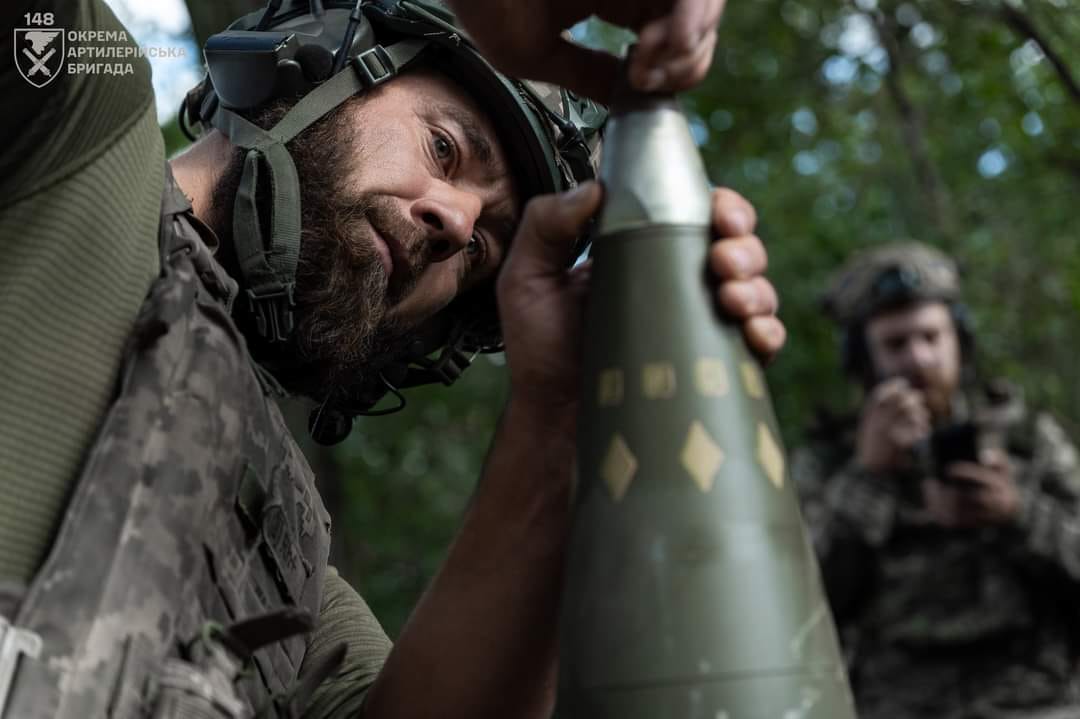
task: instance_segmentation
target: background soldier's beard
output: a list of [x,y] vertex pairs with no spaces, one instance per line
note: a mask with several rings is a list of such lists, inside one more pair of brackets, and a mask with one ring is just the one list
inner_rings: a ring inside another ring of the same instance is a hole
[[933,419],[938,422],[948,419],[953,409],[953,397],[957,389],[955,382],[951,382],[937,370],[932,373],[911,373],[877,374],[877,384],[898,377],[904,378],[914,390],[920,393],[925,404]]
[[956,388],[947,384],[942,378],[935,377],[923,381],[922,385],[918,387],[923,394],[925,403],[933,418],[938,421],[948,419],[951,414],[953,395]]

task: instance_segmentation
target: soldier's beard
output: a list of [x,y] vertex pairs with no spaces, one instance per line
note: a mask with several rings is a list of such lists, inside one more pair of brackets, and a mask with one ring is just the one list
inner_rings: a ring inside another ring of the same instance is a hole
[[936,374],[923,375],[906,373],[889,374],[878,374],[877,382],[882,382],[897,377],[901,377],[907,381],[910,387],[922,395],[923,401],[935,424],[949,419],[952,412],[954,395],[957,389],[956,383]]
[[955,386],[947,382],[942,378],[936,376],[932,377],[920,377],[908,378],[915,388],[923,394],[925,404],[935,422],[948,419],[952,412],[953,396],[956,390]]
[[312,198],[303,212],[302,247],[297,273],[297,313],[296,346],[300,367],[293,387],[317,399],[324,399],[329,393],[353,395],[382,384],[377,374],[389,362],[398,357],[410,338],[409,327],[389,317],[388,310],[413,290],[425,261],[421,256],[410,257],[407,266],[397,265],[392,288],[375,245],[373,226],[390,233],[404,247],[423,248],[411,224],[399,217],[388,199],[380,196],[351,196],[339,189],[335,194]]
[[362,233],[367,208],[362,205],[352,205],[327,199],[317,219],[305,208],[300,259],[297,268],[297,320],[295,344],[300,365],[298,374],[308,394],[321,393],[320,389],[343,384],[368,366],[382,338],[395,334],[392,327],[384,325],[387,307],[387,280],[373,243]]
[[[411,257],[409,272],[396,273],[392,292],[374,242],[372,222],[382,230],[391,232],[404,247],[423,247],[407,234],[413,227],[397,216],[387,199],[351,191],[344,186],[358,153],[358,134],[345,109],[356,100],[347,102],[303,132],[288,146],[299,176],[301,208],[301,246],[296,275],[296,328],[287,345],[251,342],[257,359],[268,366],[288,391],[321,401],[332,395],[356,396],[382,385],[379,371],[409,344],[409,328],[389,318],[388,309],[411,291],[424,264],[423,258]],[[212,195],[211,222],[223,240],[229,241],[232,224],[232,199],[237,195],[243,164],[243,152],[237,152],[231,166],[223,173]],[[259,124],[270,127],[288,108],[284,106],[270,110]],[[270,197],[261,192],[258,200],[263,207]]]

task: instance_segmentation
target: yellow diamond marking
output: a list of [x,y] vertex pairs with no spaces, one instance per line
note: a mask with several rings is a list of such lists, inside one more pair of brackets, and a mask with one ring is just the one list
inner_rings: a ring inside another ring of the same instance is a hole
[[623,370],[618,368],[608,368],[600,372],[598,379],[598,405],[602,407],[615,407],[622,404],[624,396],[624,379]]
[[768,426],[760,421],[757,427],[757,457],[769,480],[779,489],[783,487],[785,464],[784,455]]
[[700,358],[696,361],[694,373],[696,386],[700,394],[707,397],[721,397],[727,394],[729,390],[729,383],[727,369],[722,360],[715,358]]
[[687,438],[680,455],[681,463],[702,492],[709,492],[714,482],[715,476],[724,459],[724,453],[712,438],[700,421],[695,420],[691,425]]
[[606,484],[615,501],[620,501],[626,493],[638,466],[637,460],[624,440],[620,435],[616,434],[611,443],[601,467],[601,477]]
[[675,395],[676,385],[676,378],[674,365],[669,362],[647,363],[643,369],[643,394],[648,399],[670,399]]
[[763,398],[765,393],[764,388],[764,384],[761,373],[756,364],[750,361],[743,361],[740,365],[740,371],[745,389],[750,396],[756,398]]

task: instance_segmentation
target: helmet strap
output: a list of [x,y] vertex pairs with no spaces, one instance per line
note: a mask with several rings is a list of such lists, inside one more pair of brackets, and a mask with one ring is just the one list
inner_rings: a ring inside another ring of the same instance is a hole
[[[301,98],[274,127],[264,130],[233,111],[219,105],[209,123],[224,133],[235,146],[247,150],[233,213],[233,239],[249,306],[259,334],[269,342],[285,342],[294,329],[295,278],[300,249],[301,217],[299,182],[294,162],[285,145],[305,129],[353,96],[389,80],[415,59],[428,44],[427,40],[412,38],[387,47],[378,45],[353,58],[348,67]],[[269,184],[271,202],[269,243],[263,236],[257,205],[260,183]]]

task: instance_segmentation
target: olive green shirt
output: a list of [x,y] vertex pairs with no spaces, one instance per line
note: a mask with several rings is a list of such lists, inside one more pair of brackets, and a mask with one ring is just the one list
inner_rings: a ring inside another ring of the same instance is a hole
[[[6,142],[0,161],[0,497],[0,583],[27,584],[46,556],[82,463],[112,396],[125,342],[148,287],[159,271],[157,238],[165,159],[147,62],[137,56],[109,61],[131,67],[131,74],[68,74],[65,68],[42,89],[27,83],[13,64],[12,32],[0,32],[0,94],[6,101],[0,120],[0,135]],[[390,642],[360,596],[331,570],[324,588],[323,609],[305,661],[310,664],[344,640],[349,647],[345,665],[319,689],[305,716],[311,719],[353,716],[390,649]],[[36,0],[0,10],[7,27],[24,27],[23,12],[53,12],[54,29],[122,31],[122,26],[101,0]]]
[[[82,460],[109,401],[124,343],[149,285],[158,272],[156,238],[164,176],[164,144],[156,119],[148,62],[132,57],[130,76],[60,74],[41,89],[23,79],[13,63],[12,32],[2,32],[0,95],[6,99],[0,130],[6,145],[0,159],[0,353],[0,508],[0,578],[27,582],[42,562]],[[119,30],[121,26],[103,4],[86,0],[57,9],[42,1],[26,10],[55,13],[55,26],[70,32],[86,29]],[[21,26],[24,18],[16,16],[4,27]]]

